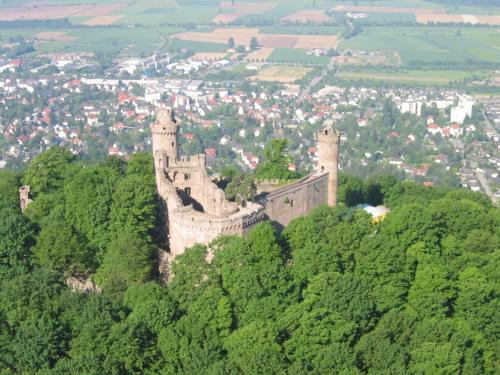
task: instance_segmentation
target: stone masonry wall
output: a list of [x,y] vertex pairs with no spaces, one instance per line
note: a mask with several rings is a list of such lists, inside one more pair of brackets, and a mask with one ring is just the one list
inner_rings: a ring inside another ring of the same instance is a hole
[[195,212],[192,207],[186,206],[181,209],[169,211],[170,251],[174,256],[183,253],[184,249],[198,243],[207,244],[220,235],[245,235],[251,227],[264,220],[265,217],[261,206],[255,205],[253,212],[242,212],[241,215],[236,214],[223,218],[215,218]]
[[265,207],[265,212],[268,219],[280,230],[284,228],[289,222],[297,217],[307,214],[310,210],[323,204],[327,204],[328,180],[328,173],[322,174],[310,175],[294,183],[282,187],[266,195],[260,197],[258,202]]

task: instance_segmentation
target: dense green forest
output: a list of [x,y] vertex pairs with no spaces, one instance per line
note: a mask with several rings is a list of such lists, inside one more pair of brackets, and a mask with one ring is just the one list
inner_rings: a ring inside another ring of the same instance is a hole
[[[321,207],[291,223],[279,236],[268,222],[260,224],[246,237],[221,237],[212,244],[213,260],[206,262],[208,249],[200,244],[189,249],[172,264],[173,279],[166,287],[159,284],[155,273],[157,216],[152,156],[137,153],[127,162],[113,157],[96,165],[78,159],[64,149],[53,148],[33,161],[22,174],[0,170],[0,374],[426,374],[494,374],[498,363],[498,268],[500,236],[500,212],[484,196],[470,191],[427,187],[381,175],[365,181],[343,174],[339,191],[343,205],[336,208]],[[66,276],[93,274],[103,293],[74,293],[63,283]],[[349,207],[363,201],[386,204],[392,211],[381,223],[375,223],[364,211]],[[31,185],[34,200],[24,215],[20,212],[17,191],[21,182]]]

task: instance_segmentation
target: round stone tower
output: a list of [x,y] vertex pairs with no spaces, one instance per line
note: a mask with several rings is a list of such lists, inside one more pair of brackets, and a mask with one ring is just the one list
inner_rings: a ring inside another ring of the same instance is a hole
[[178,157],[177,140],[178,142],[178,127],[177,122],[174,117],[173,109],[167,108],[161,108],[157,113],[157,119],[151,127],[153,148],[153,153],[155,161],[155,165],[160,170],[168,168],[169,164],[175,163]]
[[318,145],[318,169],[320,173],[329,173],[328,180],[328,197],[327,201],[329,206],[336,206],[337,202],[338,171],[339,154],[340,132],[334,130],[330,124],[317,133]]

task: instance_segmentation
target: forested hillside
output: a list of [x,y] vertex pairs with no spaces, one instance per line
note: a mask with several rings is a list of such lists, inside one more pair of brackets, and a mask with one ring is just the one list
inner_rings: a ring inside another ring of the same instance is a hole
[[[0,374],[357,374],[494,374],[498,360],[498,278],[500,234],[500,211],[483,196],[469,191],[429,188],[383,176],[366,181],[343,175],[339,192],[344,205],[337,208],[320,207],[307,216],[294,220],[279,237],[268,222],[258,225],[246,238],[222,237],[211,246],[215,257],[207,264],[207,247],[199,245],[188,250],[172,264],[173,280],[165,287],[155,281],[157,216],[153,167],[150,155],[137,154],[127,162],[113,158],[98,165],[79,160],[63,149],[54,148],[34,160],[23,173],[0,171]],[[73,293],[63,282],[68,275],[93,275],[103,293]],[[386,204],[392,210],[381,223],[376,223],[363,211],[348,207],[363,201]],[[23,215],[19,208],[17,190],[22,182],[31,185],[34,201]]]

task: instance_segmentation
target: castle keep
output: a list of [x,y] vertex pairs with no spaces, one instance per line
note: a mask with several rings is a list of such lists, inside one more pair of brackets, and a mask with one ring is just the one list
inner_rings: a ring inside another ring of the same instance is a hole
[[226,200],[224,191],[220,189],[207,173],[205,155],[180,156],[178,152],[178,125],[172,110],[165,108],[158,110],[156,122],[152,126],[152,137],[157,189],[168,234],[168,241],[172,257],[181,254],[186,248],[198,243],[207,244],[221,234],[231,234],[244,235],[256,224],[264,220],[270,220],[276,227],[281,228],[297,217],[308,213],[311,209],[323,204],[335,206],[337,202],[337,181],[340,134],[330,127],[323,128],[318,134],[319,161],[317,171],[299,180],[278,188],[269,188],[259,192],[254,202],[248,202],[244,207],[233,202]]

